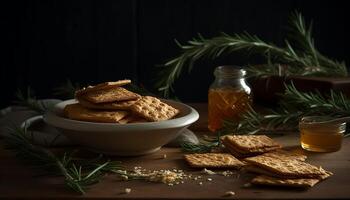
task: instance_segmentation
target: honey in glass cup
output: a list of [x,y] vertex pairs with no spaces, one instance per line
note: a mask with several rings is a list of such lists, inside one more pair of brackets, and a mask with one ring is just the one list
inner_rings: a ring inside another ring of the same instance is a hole
[[232,66],[219,66],[214,70],[215,79],[209,89],[208,94],[208,129],[213,132],[221,128],[224,119],[229,119],[234,121],[238,121],[240,119],[240,115],[246,111],[249,107],[252,102],[251,94],[251,90],[247,84],[245,79],[246,71],[240,68]]
[[313,123],[313,122],[330,120],[328,117],[312,116],[309,117],[304,117],[300,120],[299,125],[300,135],[300,140],[302,148],[309,151],[318,152],[331,152],[338,151],[341,147],[342,142],[344,134],[346,130],[346,122],[322,123]]

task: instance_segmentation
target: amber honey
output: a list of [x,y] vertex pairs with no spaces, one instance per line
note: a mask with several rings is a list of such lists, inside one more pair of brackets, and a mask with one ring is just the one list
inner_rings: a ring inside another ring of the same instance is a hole
[[251,104],[251,97],[246,91],[242,90],[238,90],[234,88],[215,88],[213,89],[209,89],[208,94],[208,126],[209,130],[213,132],[221,128],[224,119],[228,119],[236,121],[239,120],[241,114],[245,112],[248,108],[249,104]]
[[320,124],[316,124],[310,123],[304,120],[299,123],[299,127],[301,136],[300,141],[301,139],[301,145],[303,149],[316,152],[331,152],[339,150],[341,146],[346,125],[345,123]]

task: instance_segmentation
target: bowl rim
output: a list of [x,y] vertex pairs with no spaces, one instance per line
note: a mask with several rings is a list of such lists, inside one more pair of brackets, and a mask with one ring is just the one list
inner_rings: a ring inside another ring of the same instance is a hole
[[72,130],[92,132],[101,131],[128,131],[149,130],[153,130],[175,128],[184,127],[189,125],[193,123],[198,120],[199,116],[198,112],[193,108],[183,103],[177,102],[172,100],[162,99],[161,100],[174,106],[179,109],[183,109],[188,112],[182,116],[173,119],[156,122],[149,122],[126,124],[107,123],[95,122],[91,122],[68,119],[58,115],[57,112],[62,112],[65,105],[75,103],[78,101],[74,99],[70,99],[59,103],[55,105],[52,109],[44,114],[43,118],[46,123],[55,127],[60,128]]

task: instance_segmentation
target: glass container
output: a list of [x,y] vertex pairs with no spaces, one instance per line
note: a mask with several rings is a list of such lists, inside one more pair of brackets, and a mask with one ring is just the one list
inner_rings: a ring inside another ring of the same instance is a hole
[[344,134],[346,130],[346,122],[320,123],[315,123],[329,120],[331,118],[327,117],[313,116],[308,117],[304,117],[300,120],[299,124],[299,128],[301,136],[300,140],[302,148],[309,151],[318,152],[331,152],[338,151],[341,147],[342,142]]
[[220,66],[215,69],[214,73],[215,79],[211,85],[208,92],[208,129],[213,132],[214,132],[222,127],[223,121],[225,119],[236,121],[240,120],[240,115],[246,111],[251,103],[252,103],[251,90],[246,81],[246,71],[238,67],[232,66]]

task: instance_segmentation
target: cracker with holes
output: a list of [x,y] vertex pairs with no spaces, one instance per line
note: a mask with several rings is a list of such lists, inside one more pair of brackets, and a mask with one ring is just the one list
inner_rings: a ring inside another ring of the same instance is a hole
[[245,168],[246,170],[271,176],[282,178],[319,178],[330,172],[328,172],[322,168],[310,164],[296,159],[286,159],[274,157],[261,155],[253,157],[247,158],[243,160],[249,164]]
[[240,168],[245,164],[236,158],[230,154],[224,153],[204,153],[202,154],[188,154],[184,156],[186,161],[191,167],[198,168],[233,168],[238,169]]
[[117,88],[112,88],[100,90],[89,92],[82,96],[80,97],[92,103],[98,104],[101,103],[106,103],[122,101],[136,100],[140,98],[140,95],[139,95],[124,88],[120,87],[115,87]]
[[126,116],[128,115],[128,112],[124,111],[99,111],[86,108],[82,106],[78,103],[74,104],[67,105],[64,109],[64,114],[70,119],[83,121],[96,122],[113,123],[117,123]]
[[277,149],[279,150],[269,152],[262,154],[265,156],[277,158],[289,160],[291,159],[295,159],[300,161],[304,161],[308,158],[306,157],[308,156],[297,153],[289,151],[288,151],[281,149]]
[[130,109],[137,115],[148,120],[149,121],[154,121],[152,122],[167,120],[172,118],[176,116],[179,112],[179,110],[165,103],[154,97],[148,96],[143,96],[143,97],[131,106]]
[[119,80],[114,82],[106,82],[98,84],[94,86],[89,86],[85,88],[78,90],[75,92],[75,96],[78,97],[89,92],[91,92],[105,89],[118,87],[132,83],[131,82],[131,80],[127,79],[123,80]]

